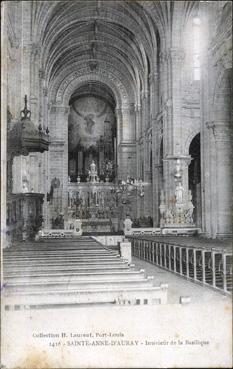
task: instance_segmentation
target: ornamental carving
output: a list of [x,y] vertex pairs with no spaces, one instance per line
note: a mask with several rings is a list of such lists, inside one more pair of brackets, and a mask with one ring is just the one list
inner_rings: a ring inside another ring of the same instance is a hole
[[[105,80],[107,81],[108,85],[110,80],[111,83],[111,87],[115,93],[116,97],[119,96],[119,91],[123,105],[128,103],[128,97],[126,89],[122,83],[118,79],[118,78],[113,75],[109,72],[105,70],[99,69],[97,74],[95,71],[93,72],[88,68],[86,66],[85,70],[81,70],[77,72],[72,73],[62,84],[57,92],[56,103],[62,103],[63,99],[69,99],[71,93],[75,85],[82,82],[87,82],[90,78],[98,81]],[[116,85],[118,90],[116,92]]]
[[167,54],[169,59],[170,58],[172,62],[173,63],[180,63],[184,60],[185,56],[184,50],[175,48],[171,48],[168,52]]
[[[119,70],[114,69],[114,73],[112,72],[113,68],[111,64],[104,62],[101,63],[101,69],[99,66],[98,70],[91,70],[90,66],[84,63],[78,65],[78,71],[72,73],[61,82],[57,81],[53,86],[51,95],[52,99],[56,93],[56,102],[58,103],[62,102],[63,96],[64,96],[64,92],[72,81],[81,77],[85,77],[87,74],[95,76],[106,78],[111,81],[112,81],[115,86],[117,86],[118,90],[120,91],[122,100],[127,101],[128,95],[127,91],[131,91],[132,96],[131,101],[135,99],[134,93],[134,89],[132,83],[126,76],[122,76],[122,72],[118,71]],[[60,82],[60,87],[59,85]]]

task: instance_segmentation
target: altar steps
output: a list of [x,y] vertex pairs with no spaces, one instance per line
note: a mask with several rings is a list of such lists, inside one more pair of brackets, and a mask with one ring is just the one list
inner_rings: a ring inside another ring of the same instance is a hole
[[52,240],[27,244],[20,244],[10,249],[4,250],[4,302],[7,309],[49,306],[91,304],[115,304],[166,303],[167,299],[167,285],[155,287],[151,278],[146,276],[144,271],[136,271],[133,265],[128,265],[128,262],[122,259],[117,252],[109,250],[90,238],[79,239],[75,241],[65,240]]

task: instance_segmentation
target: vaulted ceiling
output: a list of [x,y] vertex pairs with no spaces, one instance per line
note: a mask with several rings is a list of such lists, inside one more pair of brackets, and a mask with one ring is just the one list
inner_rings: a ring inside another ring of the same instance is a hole
[[[97,74],[102,71],[111,75],[115,85],[123,85],[122,90],[127,91],[127,98],[130,103],[138,101],[141,91],[147,90],[149,74],[154,71],[154,65],[160,44],[165,38],[165,28],[171,23],[173,11],[173,2],[115,1],[83,0],[78,1],[40,1],[32,2],[33,30],[35,41],[41,44],[41,60],[49,88],[53,88],[57,91],[61,85],[72,72],[81,71],[82,76],[92,73]],[[193,2],[182,2],[187,11],[191,10]],[[85,85],[85,77],[81,81]],[[86,82],[91,82],[90,78]]]

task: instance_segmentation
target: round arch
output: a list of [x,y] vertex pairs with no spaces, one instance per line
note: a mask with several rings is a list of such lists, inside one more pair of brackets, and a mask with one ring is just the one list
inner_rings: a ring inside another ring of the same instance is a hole
[[104,84],[108,86],[112,90],[115,97],[117,108],[130,105],[130,99],[128,95],[127,91],[123,84],[113,75],[111,75],[104,70],[98,69],[98,72],[93,72],[80,70],[81,71],[71,73],[60,85],[54,86],[50,94],[51,100],[64,106],[68,106],[70,98],[75,91],[82,85],[89,82],[99,82]]
[[190,145],[192,141],[195,137],[196,135],[200,134],[200,130],[199,127],[197,127],[189,131],[184,144],[184,153],[188,155],[189,153],[189,151]]
[[192,200],[194,207],[194,211],[193,215],[195,224],[200,227],[201,225],[201,216],[202,212],[201,199],[201,136],[199,131],[192,139],[189,146],[189,154],[192,159],[188,169],[189,187],[190,192],[191,190],[192,196]]

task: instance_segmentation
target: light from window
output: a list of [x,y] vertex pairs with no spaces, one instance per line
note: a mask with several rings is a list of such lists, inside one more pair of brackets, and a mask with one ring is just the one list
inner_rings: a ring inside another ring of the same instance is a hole
[[196,80],[200,80],[200,36],[200,26],[201,22],[200,18],[196,16],[196,17],[193,18],[193,79]]
[[200,25],[201,23],[201,21],[199,17],[194,17],[193,20],[193,24],[196,25]]

